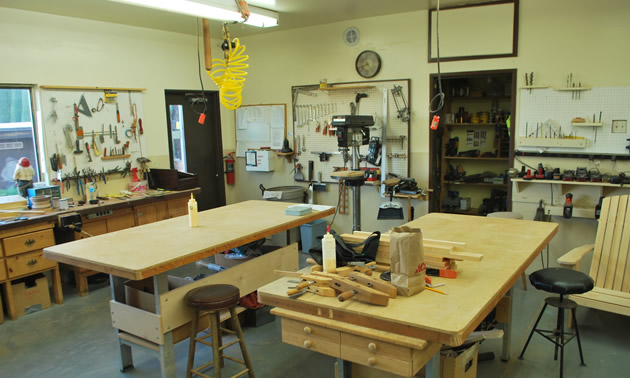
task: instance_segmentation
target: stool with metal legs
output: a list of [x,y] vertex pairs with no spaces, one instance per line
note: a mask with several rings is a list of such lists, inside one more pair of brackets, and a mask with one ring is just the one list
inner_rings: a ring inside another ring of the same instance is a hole
[[[577,340],[581,363],[585,367],[579,333],[578,325],[575,314],[577,303],[565,297],[565,295],[585,293],[593,289],[594,283],[592,279],[587,275],[581,272],[563,268],[547,268],[536,271],[529,276],[530,282],[535,288],[560,295],[559,297],[549,297],[545,298],[545,303],[530,333],[519,358],[522,359],[525,352],[534,332],[536,332],[555,344],[554,356],[554,360],[557,360],[558,354],[558,349],[560,349],[560,377],[563,378],[563,369],[564,347],[567,343],[575,337]],[[559,309],[555,329],[551,330],[538,329],[537,327],[548,304]],[[564,328],[564,313],[566,309],[570,310],[575,329],[575,333],[566,332]]]
[[[246,368],[232,377],[238,377],[248,373],[251,378],[255,377],[250,358],[246,346],[242,330],[240,326],[235,308],[239,302],[240,296],[239,289],[235,286],[223,284],[203,286],[190,290],[184,298],[186,304],[194,310],[194,314],[191,326],[191,330],[187,372],[187,378],[191,378],[193,374],[203,377],[210,377],[200,372],[214,364],[214,377],[221,378],[221,369],[224,363],[224,359],[228,359],[246,366]],[[213,360],[193,369],[196,342],[213,347]],[[197,326],[200,312],[208,312],[210,316],[210,333],[201,337],[197,337]],[[233,327],[233,331],[221,327],[220,311],[228,309],[230,313]],[[243,361],[224,354],[223,350],[239,342]],[[236,335],[237,339],[222,346],[222,332]],[[208,337],[212,337],[212,342],[205,341]]]

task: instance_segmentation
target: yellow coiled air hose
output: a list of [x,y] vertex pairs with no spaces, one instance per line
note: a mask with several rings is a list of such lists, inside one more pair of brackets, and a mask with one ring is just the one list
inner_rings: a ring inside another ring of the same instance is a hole
[[212,63],[214,70],[208,73],[219,89],[220,99],[221,104],[228,109],[233,110],[239,108],[242,102],[242,92],[247,72],[244,70],[250,66],[244,62],[248,61],[249,56],[244,54],[245,50],[245,46],[240,44],[239,38],[235,38],[231,43],[227,42],[228,49],[225,52],[225,59],[213,59]]

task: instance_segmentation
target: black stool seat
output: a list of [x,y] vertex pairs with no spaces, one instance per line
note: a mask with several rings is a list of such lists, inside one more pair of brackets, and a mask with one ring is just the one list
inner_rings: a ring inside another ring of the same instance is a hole
[[537,289],[549,292],[563,295],[572,294],[579,294],[587,292],[593,289],[594,285],[593,279],[585,273],[564,268],[559,268],[554,267],[539,270],[532,273],[529,277],[531,284]]
[[238,304],[240,297],[239,289],[233,285],[223,284],[216,284],[203,286],[190,290],[185,296],[184,300],[188,306],[198,310],[222,310]]

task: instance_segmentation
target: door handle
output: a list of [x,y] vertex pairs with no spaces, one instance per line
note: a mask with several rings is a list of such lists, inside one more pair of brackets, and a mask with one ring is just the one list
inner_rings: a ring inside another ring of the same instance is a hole
[[33,265],[37,264],[38,260],[36,259],[33,259],[29,260],[26,264],[29,266],[35,266]]
[[24,243],[25,245],[30,247],[31,246],[37,242],[33,239],[27,239]]

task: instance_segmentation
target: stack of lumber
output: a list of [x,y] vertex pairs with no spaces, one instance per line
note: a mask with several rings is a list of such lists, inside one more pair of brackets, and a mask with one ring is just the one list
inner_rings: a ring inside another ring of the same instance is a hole
[[[423,241],[425,263],[428,268],[452,270],[458,269],[455,261],[459,260],[474,261],[478,262],[482,260],[483,254],[465,252],[466,243],[428,239],[424,238]],[[380,240],[375,260],[378,271],[384,271],[389,270],[390,258],[389,253],[390,241],[389,234],[382,234]],[[372,234],[370,232],[356,231],[351,234],[342,234],[341,236],[347,243],[360,243]],[[358,247],[356,252],[360,253],[362,247]]]

